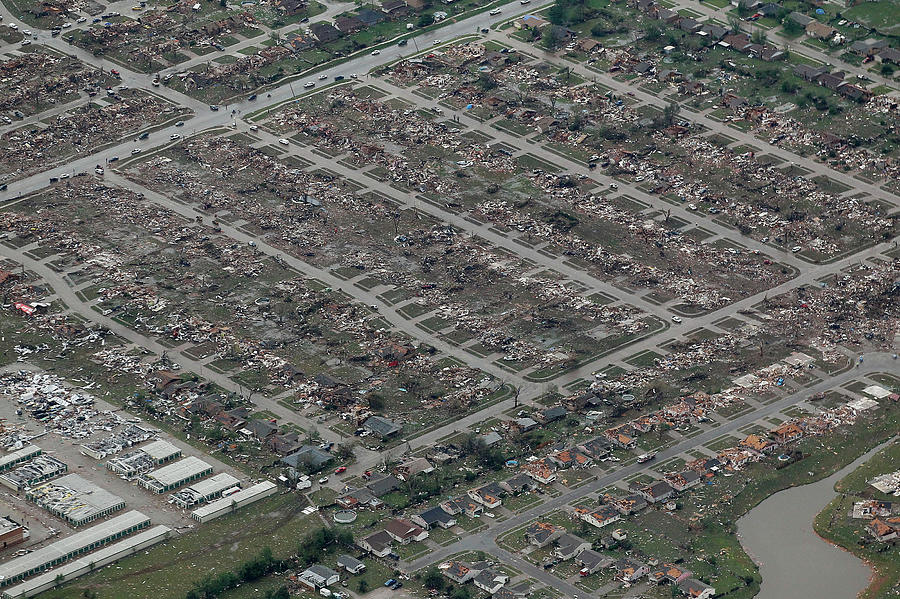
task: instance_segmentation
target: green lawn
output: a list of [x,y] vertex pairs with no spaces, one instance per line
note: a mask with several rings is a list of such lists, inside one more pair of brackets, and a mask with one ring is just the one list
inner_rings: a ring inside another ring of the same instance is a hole
[[209,572],[219,572],[232,569],[242,562],[256,555],[264,545],[271,547],[276,558],[285,558],[296,553],[298,542],[309,529],[320,524],[318,515],[303,516],[300,511],[306,503],[295,494],[279,494],[265,499],[249,507],[202,525],[173,539],[75,580],[70,584],[41,595],[47,599],[76,599],[82,597],[86,589],[94,591],[104,599],[176,599],[184,596],[194,582],[202,578]]

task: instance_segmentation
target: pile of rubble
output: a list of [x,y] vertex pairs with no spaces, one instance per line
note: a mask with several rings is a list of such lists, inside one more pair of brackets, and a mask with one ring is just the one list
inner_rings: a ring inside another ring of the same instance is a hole
[[81,88],[101,86],[104,76],[99,70],[88,67],[76,59],[65,56],[40,52],[21,53],[0,63],[0,76],[3,80],[6,91],[0,99],[0,110],[16,109],[28,105],[37,105],[44,102],[54,103],[58,99],[77,94]]

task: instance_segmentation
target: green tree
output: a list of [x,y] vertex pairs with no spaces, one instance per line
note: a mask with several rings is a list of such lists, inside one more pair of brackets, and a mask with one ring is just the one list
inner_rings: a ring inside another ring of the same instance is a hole
[[357,586],[357,592],[361,594],[365,594],[370,590],[368,581],[364,577],[358,581]]
[[435,22],[432,14],[423,14],[419,16],[417,23],[418,27],[422,28],[427,27],[431,25]]
[[446,581],[444,577],[436,567],[432,567],[424,574],[423,583],[426,588],[438,591],[438,592],[443,591],[446,585]]

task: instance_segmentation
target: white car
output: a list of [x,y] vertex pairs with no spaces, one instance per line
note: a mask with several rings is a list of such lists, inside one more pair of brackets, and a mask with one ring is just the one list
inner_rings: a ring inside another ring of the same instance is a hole
[[690,203],[689,202],[688,207],[690,210],[697,210],[697,208],[696,204],[692,203]]
[[794,253],[797,253],[801,251],[803,247],[799,246],[795,246],[790,250]]
[[372,51],[371,55],[375,56],[380,55],[380,50],[376,50],[378,49]]
[[323,80],[327,79],[327,75],[323,74],[320,74],[318,78],[319,80]]
[[526,5],[530,3],[530,0],[520,0],[520,4],[522,5]]
[[282,138],[278,140],[279,143],[286,146],[289,145],[289,141],[287,140],[288,139]]
[[501,12],[502,12],[500,8],[495,8],[489,12],[489,15],[494,16],[501,14]]
[[170,140],[176,140],[180,138],[181,136],[181,135],[177,133],[174,133],[170,135]]
[[252,125],[248,128],[252,131],[256,131],[260,128],[256,125]]
[[303,86],[306,88],[311,88],[315,86],[316,85],[315,82],[311,81],[309,81]]
[[98,175],[102,175],[104,174],[104,170],[103,168],[98,166],[99,167],[95,168],[95,173]]
[[67,22],[62,25],[62,28],[70,28],[72,27],[72,23],[71,22]]
[[328,482],[328,477],[326,476],[327,477],[323,477],[318,480],[319,484],[324,484]]
[[136,148],[131,151],[132,156],[133,155],[136,155],[142,152],[142,149],[140,148]]
[[673,316],[672,319],[673,322],[677,324],[679,324],[683,322],[683,320],[682,318],[677,316]]
[[62,173],[59,178],[62,179],[68,179],[71,175],[68,173]]
[[29,30],[22,30],[22,34],[26,36],[29,36],[33,33]]
[[87,21],[87,18],[83,16],[76,20],[76,23],[83,23]]
[[18,29],[18,25],[14,23],[10,23],[8,27],[13,30],[17,30]]
[[439,45],[441,42],[442,44],[441,40],[437,39],[433,41],[433,45]]
[[26,46],[31,44],[31,41],[27,39],[26,39],[21,42],[21,45]]
[[351,79],[358,79],[358,75],[355,73],[353,73],[350,75]]

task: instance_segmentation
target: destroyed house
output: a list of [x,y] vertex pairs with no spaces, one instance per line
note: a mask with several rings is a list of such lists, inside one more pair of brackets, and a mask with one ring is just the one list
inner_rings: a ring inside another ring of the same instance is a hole
[[335,22],[336,28],[346,35],[355,33],[365,28],[365,23],[355,16],[344,17],[336,17]]
[[690,488],[699,484],[701,479],[699,474],[695,471],[691,470],[687,470],[677,473],[671,473],[666,475],[665,479],[674,490],[680,492]]
[[790,422],[779,427],[772,431],[772,435],[776,442],[782,445],[799,439],[803,436],[803,430],[797,425]]
[[582,468],[588,467],[593,463],[592,459],[573,448],[553,453],[548,456],[548,459],[562,469],[577,467]]
[[534,488],[534,482],[531,478],[524,474],[520,473],[515,475],[506,481],[500,483],[501,487],[511,493],[519,493]]
[[647,501],[640,495],[632,494],[623,498],[615,499],[610,502],[620,513],[626,516],[642,510],[648,506]]
[[657,583],[668,582],[677,584],[691,575],[691,572],[683,569],[676,565],[671,563],[665,563],[652,569],[648,576],[649,581]]
[[251,419],[245,423],[244,428],[250,432],[256,439],[263,441],[278,432],[278,428],[276,424],[264,419]]

